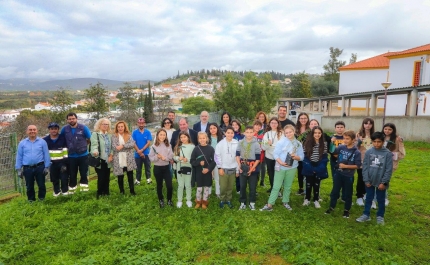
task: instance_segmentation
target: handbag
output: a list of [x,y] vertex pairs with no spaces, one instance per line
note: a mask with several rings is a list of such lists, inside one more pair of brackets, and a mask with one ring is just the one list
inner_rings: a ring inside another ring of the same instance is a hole
[[178,173],[184,175],[191,175],[191,171],[192,171],[191,167],[180,167],[180,169]]
[[[99,156],[97,157],[93,157],[90,152],[90,154],[88,154],[88,165],[92,167],[100,167],[101,163],[101,159],[100,156],[101,152],[100,147],[99,135],[97,135],[98,146],[98,150]],[[89,148],[91,152],[91,141]]]

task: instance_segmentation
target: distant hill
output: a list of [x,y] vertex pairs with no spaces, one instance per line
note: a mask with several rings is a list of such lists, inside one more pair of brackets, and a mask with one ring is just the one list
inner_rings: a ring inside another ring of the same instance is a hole
[[[25,91],[48,90],[57,90],[61,87],[66,88],[73,90],[83,90],[89,88],[90,84],[96,84],[99,82],[108,88],[108,90],[113,90],[117,89],[123,85],[125,81],[111,80],[107,79],[95,78],[78,78],[62,80],[31,79],[18,78],[16,79],[0,79],[0,91],[12,91]],[[132,84],[137,86],[142,85],[146,86],[149,80],[138,80],[136,81],[126,81]],[[150,81],[151,85],[152,85],[156,82]]]

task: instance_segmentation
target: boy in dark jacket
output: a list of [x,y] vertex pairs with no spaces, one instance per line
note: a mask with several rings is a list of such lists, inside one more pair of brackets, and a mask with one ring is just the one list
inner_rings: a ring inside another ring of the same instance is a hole
[[370,211],[375,192],[376,194],[378,204],[377,217],[377,224],[384,225],[385,204],[386,188],[387,190],[391,178],[393,165],[392,167],[393,160],[392,154],[387,148],[383,147],[385,139],[385,135],[381,132],[375,132],[371,137],[373,147],[366,151],[363,162],[363,180],[366,187],[366,199],[365,208],[363,212],[363,215],[356,219],[357,222],[361,222],[370,221]]

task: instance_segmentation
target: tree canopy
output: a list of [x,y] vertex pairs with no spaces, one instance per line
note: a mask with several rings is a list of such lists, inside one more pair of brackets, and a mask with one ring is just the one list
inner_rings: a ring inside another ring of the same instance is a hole
[[214,107],[214,102],[202,96],[198,96],[196,97],[192,97],[182,100],[182,112],[186,114],[199,114],[203,111],[205,110],[209,112],[213,111],[215,106]]
[[301,73],[294,74],[291,78],[291,96],[295,98],[308,98],[312,97],[311,86],[311,82],[308,74],[304,72],[299,72]]
[[96,85],[90,85],[90,88],[84,90],[85,96],[85,97],[88,101],[84,109],[89,112],[93,113],[92,117],[96,119],[99,119],[106,115],[106,114],[109,110],[109,107],[107,101],[108,96],[108,92],[104,85],[98,82]]
[[332,80],[338,82],[339,82],[339,68],[345,65],[346,61],[339,60],[340,55],[342,54],[343,50],[338,48],[330,47],[330,58],[328,62],[328,63],[323,66],[324,71],[324,76],[326,80]]

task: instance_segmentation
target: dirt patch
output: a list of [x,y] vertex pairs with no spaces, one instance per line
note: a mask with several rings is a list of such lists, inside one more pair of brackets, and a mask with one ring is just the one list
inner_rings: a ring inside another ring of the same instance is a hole
[[403,200],[403,195],[395,194],[397,195],[393,195],[394,198],[395,196],[396,200]]
[[[291,263],[288,263],[278,255],[248,254],[231,253],[230,256],[235,258],[235,260],[240,261],[249,261],[253,264],[272,265],[288,265]],[[197,261],[200,262],[209,260],[211,255],[202,255],[197,258]]]
[[430,220],[430,216],[429,215],[414,211],[414,215],[415,213],[416,215],[424,218],[428,220]]
[[0,200],[0,205],[4,203],[6,203],[13,199],[14,198],[21,196],[21,194],[19,193],[11,193],[13,194],[9,194],[1,197]]

